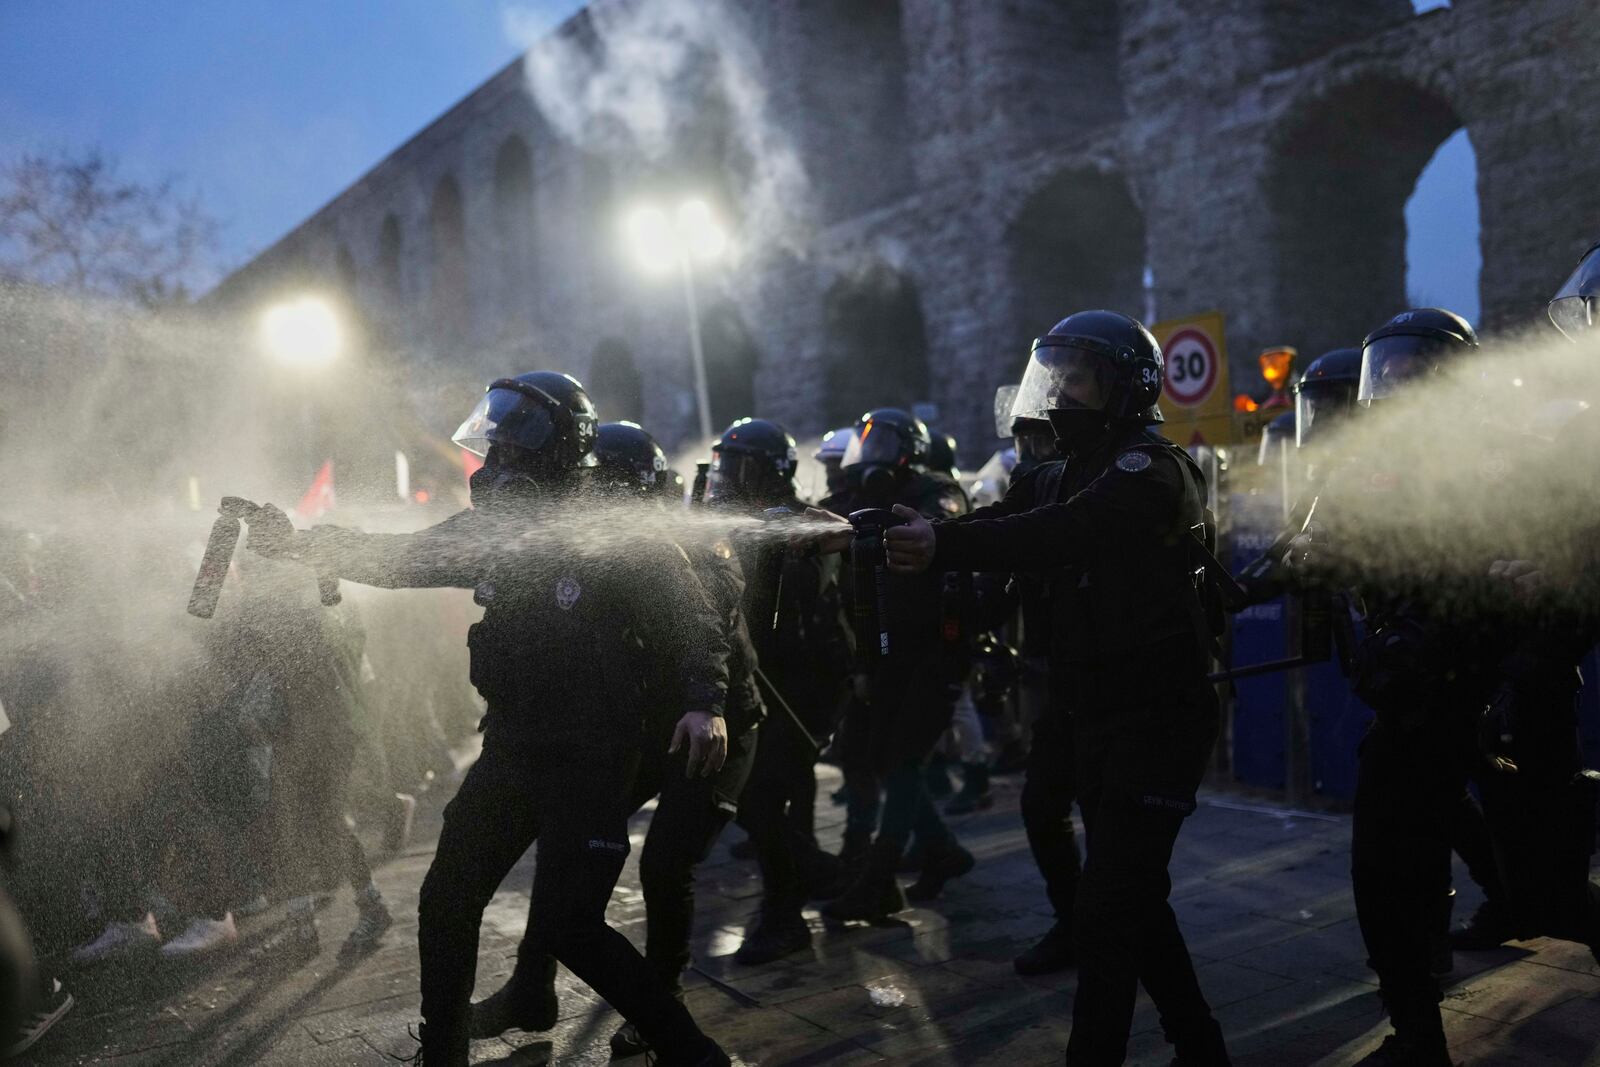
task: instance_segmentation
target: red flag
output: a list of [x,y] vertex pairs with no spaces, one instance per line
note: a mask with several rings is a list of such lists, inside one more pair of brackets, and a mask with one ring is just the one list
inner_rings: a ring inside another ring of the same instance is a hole
[[294,510],[295,515],[304,520],[317,519],[334,508],[336,503],[332,460],[326,460],[319,470],[310,487]]

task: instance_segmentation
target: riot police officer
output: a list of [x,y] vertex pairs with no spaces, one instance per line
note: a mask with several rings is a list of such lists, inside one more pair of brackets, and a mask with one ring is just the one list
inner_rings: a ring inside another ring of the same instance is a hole
[[[707,778],[688,774],[688,752],[673,732],[682,709],[669,702],[649,706],[639,768],[624,807],[631,815],[652,798],[659,798],[642,849],[639,869],[646,910],[646,961],[676,998],[682,998],[681,976],[690,959],[694,868],[704,861],[734,811],[755,760],[758,730],[765,713],[753,676],[756,660],[740,603],[744,585],[738,562],[726,541],[681,544],[717,610],[728,649],[728,692],[725,708],[729,751],[721,768]],[[593,452],[597,463],[589,478],[590,490],[617,520],[626,523],[680,502],[662,449],[653,436],[633,422],[601,423]],[[530,911],[528,932],[519,948],[517,969],[500,991],[473,1007],[472,1037],[486,1039],[523,1026],[553,996],[554,960],[544,954],[532,932],[538,929],[537,916]],[[633,1022],[625,1022],[610,1041],[614,1059],[644,1053],[649,1047]],[[658,674],[670,665],[657,663],[651,667]],[[673,694],[670,684],[651,687]]]
[[[876,921],[905,907],[908,894],[914,900],[934,900],[949,879],[968,873],[975,861],[944,824],[928,793],[924,769],[951,716],[947,687],[967,674],[964,650],[948,648],[941,623],[943,606],[938,575],[895,575],[888,591],[890,652],[880,656],[876,643],[857,640],[862,661],[855,700],[847,713],[840,746],[847,791],[846,854],[858,855],[875,824],[878,830],[853,882],[821,911],[829,919]],[[885,408],[867,412],[855,429],[841,466],[851,479],[849,510],[894,506],[925,517],[949,518],[965,513],[965,498],[952,479],[925,472],[931,437],[921,420],[900,409]],[[907,895],[894,876],[913,832],[922,848],[921,874]],[[870,596],[868,591],[856,589],[854,597]]]
[[[605,908],[629,851],[625,804],[646,740],[646,688],[653,680],[672,688],[649,699],[686,710],[675,730],[690,741],[689,773],[716,773],[726,754],[727,645],[717,612],[681,551],[669,542],[640,535],[622,557],[592,551],[592,530],[580,521],[593,502],[584,492],[598,425],[593,405],[577,380],[550,371],[494,381],[454,439],[485,459],[471,481],[473,508],[416,534],[380,535],[328,526],[297,534],[278,510],[264,507],[249,542],[259,552],[299,559],[350,580],[386,587],[449,586],[472,588],[485,616],[469,633],[472,680],[487,702],[482,754],[447,807],[438,847],[420,892],[419,923],[423,1023],[418,1060],[430,1067],[460,1067],[468,1062],[469,1007],[482,911],[507,872],[536,839],[540,844],[528,941],[538,955],[558,959],[637,1027],[666,1063],[725,1064],[729,1062],[622,934],[605,922]],[[524,1021],[524,1028],[549,1029],[558,1017],[553,988]],[[671,677],[651,678],[653,663],[673,664]]]
[[824,434],[813,457],[823,467],[825,478],[823,496],[817,502],[818,507],[837,513],[842,509],[831,505],[843,500],[848,490],[849,479],[842,470],[843,458],[854,432],[853,425],[828,431]]
[[[1360,748],[1352,840],[1352,883],[1362,936],[1395,1032],[1363,1063],[1430,1067],[1451,1064],[1439,1010],[1440,988],[1433,960],[1449,915],[1451,833],[1476,753],[1469,709],[1482,705],[1491,676],[1495,638],[1481,620],[1438,608],[1442,590],[1435,582],[1421,588],[1402,573],[1387,573],[1374,567],[1375,553],[1341,546],[1341,540],[1363,536],[1347,519],[1356,508],[1382,508],[1385,495],[1407,492],[1407,461],[1382,438],[1364,434],[1359,444],[1365,451],[1330,475],[1323,512],[1334,534],[1331,550],[1358,561],[1352,579],[1365,608],[1368,633],[1355,650],[1353,682],[1356,692],[1377,714]],[[1443,309],[1419,308],[1400,313],[1363,341],[1357,400],[1375,408],[1426,383],[1450,363],[1477,350],[1477,335],[1463,318]]]
[[960,519],[930,523],[903,511],[907,523],[885,534],[890,566],[909,573],[954,568],[1051,573],[1052,697],[1070,713],[1076,751],[1079,796],[1090,844],[1072,915],[1079,976],[1067,1062],[1076,1066],[1123,1063],[1139,982],[1156,1002],[1180,1065],[1226,1064],[1229,1060],[1168,900],[1170,851],[1195,799],[1218,728],[1218,703],[1207,681],[1209,630],[1201,594],[1193,582],[1193,528],[1204,521],[1204,475],[1183,450],[1152,433],[1163,376],[1163,358],[1154,337],[1134,319],[1110,311],[1087,311],[1067,317],[1036,342],[1013,413],[1050,422],[1065,460],[1041,466],[1014,484],[1004,501]]
[[[817,889],[838,881],[838,859],[818,849],[811,826],[816,794],[815,764],[820,743],[834,731],[842,698],[848,686],[852,651],[835,558],[791,558],[782,544],[768,537],[745,535],[731,538],[746,579],[744,605],[772,709],[751,779],[740,802],[738,819],[750,836],[763,881],[762,906],[735,956],[743,964],[765,963],[809,947],[812,934],[802,914],[803,904]],[[765,419],[743,418],[733,423],[713,445],[705,496],[708,507],[736,515],[801,514],[805,505],[795,496],[796,442],[780,424]]]

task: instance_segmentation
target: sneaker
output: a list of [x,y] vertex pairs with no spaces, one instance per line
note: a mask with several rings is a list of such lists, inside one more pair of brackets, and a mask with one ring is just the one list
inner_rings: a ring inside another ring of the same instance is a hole
[[624,1022],[612,1036],[609,1043],[612,1060],[624,1059],[650,1052],[650,1046],[640,1035],[636,1026],[630,1022]]
[[1067,923],[1059,921],[1034,945],[1014,959],[1014,968],[1019,975],[1036,976],[1059,972],[1074,965],[1075,957],[1070,928]]
[[380,901],[374,905],[367,905],[360,908],[358,922],[340,948],[341,955],[348,956],[365,952],[375,948],[384,935],[393,924],[393,918],[386,906]]
[[234,905],[231,909],[236,918],[247,918],[259,915],[267,911],[271,904],[265,893],[258,893],[253,896]]
[[85,964],[103,961],[117,956],[155,949],[160,943],[160,932],[153,914],[147,913],[143,919],[137,922],[111,922],[96,939],[72,951],[72,958],[76,963]]
[[235,945],[239,938],[233,915],[229,911],[221,920],[206,918],[196,919],[179,935],[160,947],[160,954],[167,958],[185,958],[209,953]]
[[75,1003],[73,996],[65,988],[59,980],[52,980],[50,991],[35,1011],[22,1022],[12,1043],[3,1050],[3,1057],[9,1059],[19,1056],[32,1047],[63,1017],[71,1010]]

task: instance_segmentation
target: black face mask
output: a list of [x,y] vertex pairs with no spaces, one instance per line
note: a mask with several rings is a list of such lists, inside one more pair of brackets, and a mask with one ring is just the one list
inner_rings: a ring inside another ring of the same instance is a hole
[[532,477],[522,472],[495,466],[485,465],[471,475],[469,481],[470,499],[475,509],[516,500],[526,500],[536,495],[539,487]]
[[900,481],[896,468],[879,465],[868,465],[857,469],[854,473],[854,479],[864,504],[887,506],[896,495]]
[[1082,454],[1100,440],[1108,430],[1109,420],[1104,412],[1085,408],[1075,408],[1048,412],[1048,418],[1055,435],[1058,452],[1064,455]]

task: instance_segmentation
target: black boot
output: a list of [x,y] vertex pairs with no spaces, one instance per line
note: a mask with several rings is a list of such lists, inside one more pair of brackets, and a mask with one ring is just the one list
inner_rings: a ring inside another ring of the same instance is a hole
[[824,905],[821,910],[824,916],[835,921],[861,921],[878,922],[907,907],[906,899],[894,875],[900,858],[901,847],[881,839],[873,843],[860,876],[854,884],[836,899]]
[[1410,1004],[1386,995],[1385,1000],[1396,1032],[1387,1037],[1379,1048],[1360,1061],[1355,1067],[1456,1067],[1450,1056],[1443,1031],[1440,1011],[1437,1002],[1419,1001]]
[[1492,900],[1485,900],[1463,926],[1451,931],[1450,942],[1454,949],[1464,951],[1478,951],[1497,948],[1516,937],[1509,913]]
[[546,957],[542,963],[524,965],[520,963],[507,983],[488,998],[472,1005],[469,1032],[473,1039],[495,1038],[513,1029],[531,1032],[547,1031],[555,1025],[558,1015],[558,1002],[554,984],[556,964],[554,958]]
[[1058,920],[1039,942],[1014,959],[1014,968],[1019,975],[1036,976],[1059,972],[1075,965],[1075,955],[1069,921]]
[[840,865],[837,879],[833,885],[813,895],[818,899],[833,899],[843,894],[858,880],[865,863],[871,844],[871,831],[846,829],[841,850],[837,857]]
[[954,816],[968,814],[991,807],[994,801],[990,788],[989,768],[986,763],[963,763],[964,777],[962,788],[949,802],[944,809],[946,814]]
[[399,1061],[414,1067],[470,1067],[469,1044],[465,1036],[436,1025],[421,1023],[416,1036],[420,1046],[409,1059]]
[[660,1056],[654,1060],[655,1067],[731,1067],[731,1059],[722,1048],[708,1038],[704,1051],[689,1057],[672,1057]]
[[[612,1060],[624,1059],[650,1052],[652,1047],[640,1034],[634,1023],[625,1021],[611,1037],[609,1043]],[[672,989],[672,996],[682,1004],[684,998],[684,992],[680,986]]]
[[747,932],[743,942],[735,954],[735,960],[742,965],[755,965],[769,963],[789,955],[809,949],[812,943],[811,930],[798,908],[776,908],[772,910],[763,909],[754,924]]
[[975,865],[975,858],[955,840],[954,836],[947,833],[939,843],[929,843],[924,850],[924,862],[919,879],[905,891],[906,899],[916,902],[932,901],[939,896],[946,882],[969,873]]
[[1181,1034],[1171,1029],[1166,1030],[1168,1038],[1174,1046],[1175,1054],[1171,1067],[1231,1067],[1231,1061],[1227,1052],[1220,1025],[1213,1019],[1207,1019],[1203,1024],[1192,1028],[1192,1032]]
[[837,895],[836,888],[843,891],[839,884],[845,872],[845,866],[839,857],[812,846],[809,852],[799,861],[800,873],[805,889],[807,899],[824,899],[830,894]]

